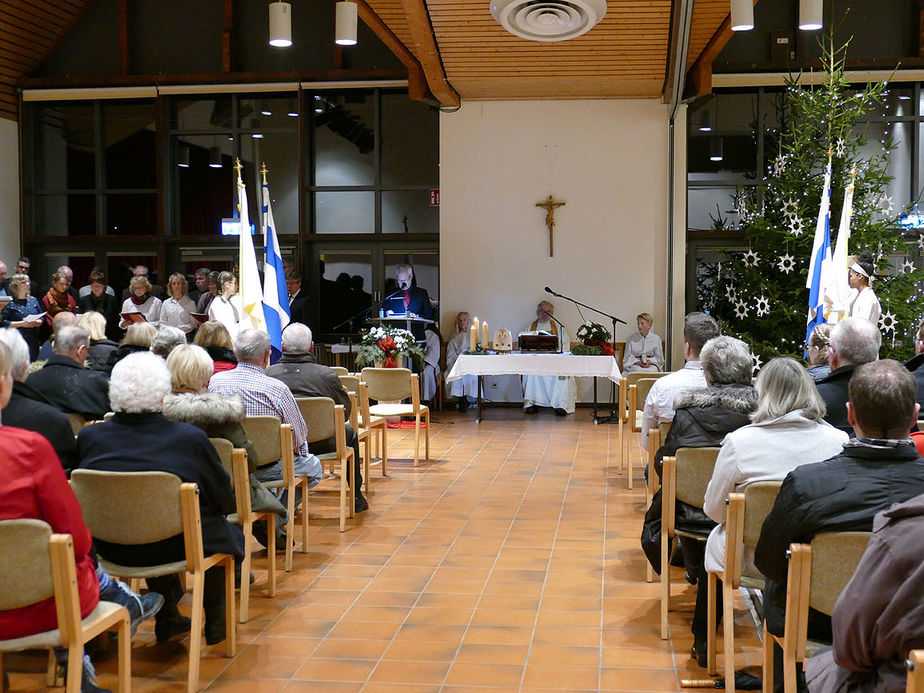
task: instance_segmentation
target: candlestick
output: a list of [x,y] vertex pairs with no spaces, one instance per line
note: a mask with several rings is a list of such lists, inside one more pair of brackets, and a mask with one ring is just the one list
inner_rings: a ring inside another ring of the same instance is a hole
[[475,352],[476,348],[477,336],[477,329],[474,324],[470,328],[470,345],[469,352]]
[[482,325],[482,345],[484,349],[488,349],[489,339],[488,323],[485,321]]
[[475,329],[476,337],[476,342],[480,335],[480,324],[479,320],[476,316],[473,321],[473,324]]

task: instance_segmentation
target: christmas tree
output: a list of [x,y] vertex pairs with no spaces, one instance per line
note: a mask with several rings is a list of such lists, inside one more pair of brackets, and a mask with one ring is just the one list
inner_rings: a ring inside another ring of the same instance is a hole
[[914,243],[924,250],[924,238],[917,229],[906,232],[900,226],[893,201],[884,193],[891,178],[887,173],[892,143],[884,140],[881,151],[872,157],[860,156],[867,139],[857,121],[884,102],[888,83],[870,83],[855,92],[843,74],[846,45],[836,50],[831,37],[824,52],[825,74],[824,84],[806,85],[798,75],[790,79],[779,103],[781,130],[767,132],[768,151],[777,152],[759,185],[739,189],[735,203],[748,251],[727,253],[723,261],[700,265],[698,291],[701,307],[715,316],[725,332],[750,344],[756,365],[783,354],[801,359],[804,351],[809,290],[805,287],[827,166],[831,167],[830,229],[832,250],[835,245],[846,188],[854,184],[849,254],[871,253],[875,257],[877,277],[873,285],[883,312],[879,326],[884,338],[880,356],[903,360],[913,355],[913,336],[924,312],[922,298],[924,271],[907,259],[899,270],[891,268],[890,257],[907,258]]

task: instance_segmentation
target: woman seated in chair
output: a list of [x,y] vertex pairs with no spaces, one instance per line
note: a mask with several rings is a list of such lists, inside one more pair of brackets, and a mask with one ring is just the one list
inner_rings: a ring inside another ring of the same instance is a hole
[[[703,571],[698,586],[695,615],[692,627],[696,651],[704,653],[707,634],[707,595],[706,572],[720,572],[724,565],[726,537],[725,530],[726,508],[725,501],[730,493],[741,493],[752,483],[767,481],[781,481],[797,466],[825,460],[839,453],[848,439],[848,435],[824,421],[825,406],[807,370],[794,358],[774,358],[763,367],[757,379],[758,404],[749,424],[729,433],[725,438],[704,498],[704,509],[707,515],[718,524],[708,537]],[[718,622],[722,613],[722,594],[719,586],[716,603]],[[745,564],[753,564],[753,556],[744,556]]]
[[157,332],[157,328],[149,322],[131,324],[127,329],[124,337],[114,351],[109,354],[104,371],[111,372],[114,366],[128,355],[135,353],[145,353],[149,351],[153,339]]
[[[284,529],[287,519],[287,511],[275,496],[256,479],[252,472],[256,467],[257,455],[252,443],[247,437],[242,424],[245,417],[244,403],[238,395],[224,396],[208,392],[207,387],[213,372],[213,362],[204,349],[196,345],[182,344],[173,349],[165,361],[172,379],[172,393],[166,396],[163,405],[163,414],[168,420],[185,422],[200,428],[208,437],[227,439],[235,448],[242,448],[247,452],[252,510],[259,512],[274,512],[277,516],[277,546],[285,546],[285,534]],[[254,524],[254,535],[266,547],[266,523],[261,521]]]
[[638,331],[630,335],[626,341],[623,359],[624,372],[661,372],[664,367],[664,359],[661,344],[661,338],[652,332],[653,318],[649,313],[642,313],[637,316],[637,323]]
[[232,340],[228,331],[222,323],[210,319],[199,327],[194,338],[194,344],[203,347],[214,363],[214,373],[235,369],[237,365],[237,359],[234,353]]
[[[151,353],[130,354],[113,368],[109,392],[114,417],[109,421],[84,428],[77,437],[79,468],[118,472],[161,471],[177,475],[182,481],[198,483],[204,554],[227,553],[243,558],[243,533],[225,519],[225,515],[234,512],[234,499],[229,476],[205,433],[192,425],[166,420],[162,413],[164,399],[171,391],[171,377],[163,359]],[[144,566],[183,560],[185,556],[183,536],[179,535],[165,541],[144,545],[122,545],[95,540],[100,555],[121,565]],[[155,633],[158,643],[190,630],[190,619],[180,616],[177,605],[183,594],[179,576],[175,575],[147,579],[148,587],[164,596],[165,605],[156,618]],[[222,641],[225,636],[224,568],[217,566],[206,571],[204,597],[206,643],[211,645]],[[123,498],[112,502],[127,502]]]

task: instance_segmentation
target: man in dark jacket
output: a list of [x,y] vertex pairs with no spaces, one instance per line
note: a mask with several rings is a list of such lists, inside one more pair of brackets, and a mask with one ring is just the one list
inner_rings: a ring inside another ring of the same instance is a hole
[[13,364],[11,372],[13,379],[12,395],[8,404],[3,411],[3,424],[36,432],[42,435],[51,443],[64,469],[69,471],[76,466],[76,442],[69,418],[63,413],[51,406],[43,396],[24,383],[29,365],[29,353],[27,344],[18,330],[9,328],[0,329],[0,342],[5,343],[10,350]]
[[56,408],[65,413],[77,413],[89,420],[102,418],[110,410],[109,395],[109,381],[105,374],[85,368],[84,364],[89,353],[89,334],[81,328],[74,326],[66,326],[57,331],[54,338],[53,354],[47,361],[44,367],[28,376],[26,384],[43,396]]
[[[309,326],[299,323],[290,323],[283,332],[282,339],[283,355],[279,361],[266,369],[266,374],[283,382],[295,397],[329,397],[337,404],[343,405],[345,416],[349,419],[351,408],[349,397],[334,370],[317,362],[312,352],[313,336]],[[356,481],[354,485],[355,511],[360,512],[366,510],[368,505],[361,491],[362,479],[362,468],[357,433],[347,422],[346,427],[346,443],[354,450],[354,472]],[[319,454],[336,451],[336,442],[333,437],[311,443],[309,447],[312,453]]]
[[917,400],[918,404],[924,407],[924,322],[918,328],[915,340],[915,348],[916,356],[905,363],[905,367],[910,371],[916,380],[917,388]]
[[306,291],[302,291],[302,277],[299,271],[291,269],[286,276],[286,283],[288,295],[290,318],[291,323],[309,324],[310,319],[309,312],[311,308],[309,298]]
[[[785,555],[791,543],[809,543],[819,533],[829,531],[871,531],[875,514],[924,492],[924,463],[907,434],[916,421],[919,407],[915,401],[916,389],[914,379],[902,365],[892,359],[859,365],[850,381],[847,418],[857,437],[846,444],[842,453],[826,461],[798,467],[785,478],[775,503],[765,522],[755,553],[755,564],[766,578],[764,599],[767,627],[774,634],[783,634],[788,563]],[[830,639],[830,618],[812,610],[809,619],[809,634]],[[775,647],[775,682],[782,687],[781,652]]]
[[824,420],[853,436],[853,431],[847,419],[848,385],[857,366],[877,360],[881,341],[881,334],[873,324],[862,318],[847,318],[836,325],[831,331],[829,353],[830,375],[817,383],[817,388],[825,403],[827,413]]

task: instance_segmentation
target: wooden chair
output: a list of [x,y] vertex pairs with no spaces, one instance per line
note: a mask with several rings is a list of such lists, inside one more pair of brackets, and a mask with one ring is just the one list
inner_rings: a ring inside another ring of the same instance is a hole
[[906,688],[906,693],[924,693],[924,650],[912,650],[909,654],[906,663],[908,672]]
[[[658,476],[654,469],[654,462],[657,450],[660,449],[662,442],[666,439],[671,423],[661,423],[657,429],[650,429],[649,434],[648,467],[648,476],[646,486],[646,510],[651,504],[654,494],[659,486]],[[651,583],[654,578],[654,572],[651,564],[646,561],[646,582]]]
[[70,422],[72,430],[76,437],[87,421],[81,414],[75,413],[66,413],[67,416]]
[[367,447],[366,452],[367,457],[371,455],[368,447],[371,443],[371,434],[377,434],[379,443],[379,456],[381,460],[382,476],[387,476],[387,422],[385,417],[371,414],[368,387],[365,382],[361,382],[359,386],[358,399],[360,407],[360,418],[358,422],[358,426],[368,431],[366,442]]
[[226,597],[226,657],[233,657],[236,652],[236,636],[234,582],[234,557],[230,554],[204,555],[197,484],[183,483],[177,476],[162,472],[113,472],[78,469],[72,473],[71,485],[80,503],[86,524],[94,538],[117,544],[128,545],[148,544],[180,535],[184,537],[185,559],[170,563],[147,566],[123,566],[100,558],[101,567],[114,576],[131,579],[190,573],[193,582],[188,681],[186,690],[190,693],[198,690],[204,616],[203,601],[205,571],[214,566],[224,566]]
[[712,476],[719,447],[705,447],[703,448],[679,448],[675,455],[664,457],[662,463],[662,481],[661,566],[661,639],[668,639],[668,616],[670,597],[670,575],[669,554],[670,540],[675,536],[704,542],[708,537],[708,533],[702,534],[676,528],[676,501],[681,501],[693,506],[702,508],[704,501],[705,491]]
[[786,693],[797,693],[796,665],[826,644],[807,640],[808,609],[813,608],[825,614],[832,614],[838,597],[852,576],[872,536],[872,532],[831,532],[816,535],[810,544],[791,544],[788,554],[789,558],[784,634],[781,638],[768,632],[765,620],[763,630],[763,692],[772,691],[774,685],[773,662],[773,644],[778,643],[783,651],[784,689]]
[[131,688],[131,645],[130,618],[126,607],[102,600],[86,618],[81,619],[73,541],[70,534],[53,534],[49,525],[42,520],[30,519],[0,520],[0,545],[2,552],[0,563],[0,611],[18,609],[54,597],[58,624],[57,629],[19,638],[0,641],[0,675],[2,675],[2,653],[44,648],[65,647],[68,651],[66,693],[79,693],[81,689],[82,667],[85,643],[106,631],[118,631],[118,659],[119,693],[129,693]]
[[716,675],[717,639],[715,616],[715,605],[718,579],[722,579],[723,609],[724,659],[727,693],[734,693],[734,621],[733,602],[735,590],[742,586],[753,589],[763,589],[764,577],[753,564],[753,556],[764,521],[774,504],[781,482],[777,481],[749,483],[744,493],[731,493],[726,500],[727,509],[725,523],[726,537],[724,566],[721,573],[708,573],[707,674]]
[[253,545],[253,521],[265,520],[267,524],[267,559],[268,565],[267,588],[267,597],[275,597],[276,589],[275,526],[276,514],[271,512],[253,512],[251,503],[249,475],[245,450],[233,447],[232,442],[222,438],[209,438],[211,442],[232,479],[236,503],[236,513],[228,516],[228,520],[242,527],[244,535],[244,556],[241,573],[242,577],[240,591],[239,622],[246,623],[249,619],[250,576]]
[[[356,417],[353,416],[354,410],[351,404],[351,418],[350,425],[358,432],[359,428],[370,428],[375,435],[379,445],[379,457],[383,455],[382,448],[382,426],[378,426],[370,427],[366,425],[363,417],[361,411],[356,411]],[[357,404],[360,404],[360,387],[361,379],[359,374],[352,374],[339,377],[345,390],[355,393]],[[368,490],[369,481],[364,479]]]
[[287,493],[287,510],[285,571],[290,572],[292,568],[294,545],[294,521],[296,488],[302,488],[302,524],[301,553],[308,553],[308,478],[304,476],[296,476],[294,472],[294,456],[291,424],[282,424],[276,416],[246,416],[243,425],[247,438],[253,442],[257,455],[257,467],[282,459],[283,478],[279,480],[263,482],[264,486],[270,489],[284,489]]
[[[420,404],[419,377],[408,369],[398,368],[363,368],[362,378],[368,389],[368,397],[377,401],[377,404],[369,408],[370,415],[384,416],[415,416],[415,444],[414,467],[419,465],[420,426],[422,416],[426,423],[425,436],[425,461],[429,460],[430,422],[429,407]],[[410,404],[402,404],[401,400],[411,399]]]
[[[640,433],[641,429],[638,414],[643,411],[646,398],[656,379],[665,374],[631,373],[627,376],[649,376],[634,378],[635,382],[628,385],[628,410],[626,416],[631,418],[628,433]],[[627,468],[628,482],[628,488],[633,490],[633,466],[627,451],[628,443],[628,436],[625,437],[620,453],[624,464]]]
[[354,516],[354,450],[346,445],[345,436],[345,411],[343,405],[335,405],[334,400],[327,397],[295,398],[308,428],[308,444],[333,437],[336,445],[336,451],[316,455],[323,465],[332,469],[339,466],[340,472],[340,531],[344,533],[346,526],[346,518]]
[[331,366],[332,370],[336,372],[338,376],[344,376],[349,374],[348,369],[342,366]]

